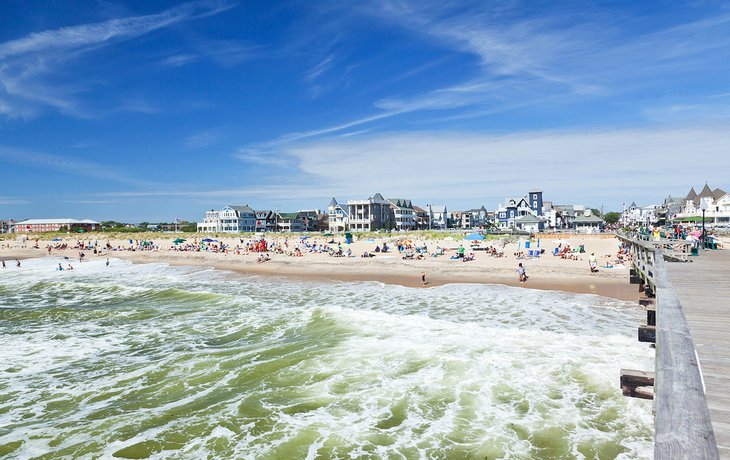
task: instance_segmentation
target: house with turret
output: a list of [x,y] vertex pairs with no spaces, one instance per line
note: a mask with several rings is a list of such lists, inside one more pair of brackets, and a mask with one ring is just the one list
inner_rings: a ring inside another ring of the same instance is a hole
[[[497,226],[504,229],[511,228],[520,228],[517,224],[517,219],[524,216],[530,215],[542,221],[536,226],[540,229],[543,229],[545,220],[543,206],[543,192],[534,188],[526,195],[522,197],[517,197],[507,198],[504,203],[500,204],[495,213]],[[528,224],[532,228],[534,225],[533,219],[522,219],[522,224]]]

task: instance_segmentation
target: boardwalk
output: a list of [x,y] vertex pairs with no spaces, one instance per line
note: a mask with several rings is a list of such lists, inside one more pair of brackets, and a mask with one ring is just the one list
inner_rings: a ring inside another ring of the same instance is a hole
[[693,259],[693,263],[667,263],[668,272],[676,293],[682,305],[699,358],[706,389],[707,403],[711,416],[715,436],[721,458],[730,460],[730,249],[720,251],[708,251]]

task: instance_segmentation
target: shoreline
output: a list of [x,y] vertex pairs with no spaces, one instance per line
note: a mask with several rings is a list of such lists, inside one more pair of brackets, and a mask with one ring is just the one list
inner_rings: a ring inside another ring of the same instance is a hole
[[[174,266],[206,267],[251,276],[260,276],[293,280],[320,282],[376,282],[413,288],[426,288],[454,284],[498,285],[579,294],[592,294],[624,301],[637,301],[639,293],[628,281],[628,274],[624,277],[602,277],[594,275],[548,276],[538,271],[527,272],[530,277],[526,283],[519,283],[516,275],[509,275],[503,271],[477,270],[468,270],[469,266],[457,271],[440,270],[436,267],[413,265],[409,267],[381,265],[376,267],[361,265],[356,267],[318,261],[310,264],[294,264],[281,259],[275,259],[261,264],[241,258],[228,257],[223,260],[217,260],[198,253],[130,252],[109,252],[99,256],[91,255],[87,260],[112,258],[138,263],[164,263]],[[21,249],[12,251],[12,255],[0,255],[0,260],[9,261],[49,257],[44,251],[36,249]],[[69,252],[75,256],[75,250],[53,252],[50,257],[69,256],[75,259]],[[420,276],[424,270],[427,274],[427,285],[422,287]],[[8,269],[15,268],[9,264]]]

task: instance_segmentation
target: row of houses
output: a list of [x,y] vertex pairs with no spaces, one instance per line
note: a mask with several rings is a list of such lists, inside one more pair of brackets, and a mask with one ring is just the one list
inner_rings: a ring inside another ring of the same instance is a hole
[[354,199],[341,204],[334,196],[330,201],[325,214],[317,210],[284,213],[270,210],[257,211],[247,205],[241,206],[230,205],[221,209],[206,212],[204,221],[197,224],[198,232],[275,232],[328,231],[335,233],[348,231],[367,232],[382,230],[402,231],[451,228],[472,229],[495,227],[502,229],[513,229],[534,232],[550,229],[557,230],[600,231],[603,227],[603,219],[592,214],[588,208],[578,205],[555,205],[551,202],[543,201],[543,193],[539,190],[533,190],[523,197],[509,198],[494,211],[488,211],[485,206],[468,210],[449,212],[446,206],[429,204],[424,207],[417,206],[408,198],[386,198],[379,192],[365,199]]
[[693,186],[685,196],[674,196],[670,195],[665,198],[662,204],[639,206],[634,202],[624,207],[621,218],[621,223],[625,226],[646,226],[656,224],[664,224],[676,222],[689,222],[702,220],[703,212],[705,219],[711,223],[718,225],[730,225],[730,194],[719,188],[712,189],[706,182],[704,186],[698,194]]
[[211,210],[206,212],[203,222],[197,223],[197,231],[208,233],[232,233],[255,232],[289,232],[322,231],[327,230],[326,216],[318,210],[306,210],[290,213],[286,213],[270,210],[255,210],[248,205],[238,206],[228,205],[219,210]]

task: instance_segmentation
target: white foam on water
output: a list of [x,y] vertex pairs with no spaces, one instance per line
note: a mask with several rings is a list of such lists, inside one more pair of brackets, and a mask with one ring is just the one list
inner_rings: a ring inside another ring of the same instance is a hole
[[[651,403],[623,398],[617,385],[620,367],[653,368],[653,351],[635,341],[635,328],[640,316],[634,305],[596,296],[482,285],[451,285],[419,290],[376,283],[312,283],[237,276],[215,270],[153,264],[137,265],[114,258],[108,268],[104,259],[92,259],[64,272],[54,271],[58,258],[24,260],[22,269],[1,274],[0,287],[8,298],[0,301],[0,349],[7,350],[0,362],[0,392],[14,395],[0,402],[0,445],[23,439],[24,444],[12,454],[20,458],[54,451],[77,457],[110,457],[117,451],[146,441],[160,444],[149,453],[151,459],[173,456],[263,458],[290,455],[301,457],[443,457],[467,455],[483,458],[496,452],[508,457],[528,458],[556,452],[582,459],[588,445],[607,445],[620,459],[651,456]],[[191,433],[182,446],[163,441],[178,433]]]

